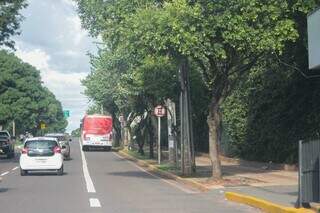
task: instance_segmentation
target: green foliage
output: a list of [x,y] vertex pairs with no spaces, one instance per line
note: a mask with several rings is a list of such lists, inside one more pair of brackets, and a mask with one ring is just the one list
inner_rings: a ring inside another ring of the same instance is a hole
[[298,141],[302,139],[318,138],[320,136],[319,131],[320,120],[319,111],[319,78],[305,79],[301,72],[311,76],[313,73],[307,69],[308,59],[306,37],[307,39],[306,13],[314,9],[315,5],[313,1],[297,1],[295,5],[299,5],[301,12],[294,10],[290,16],[296,23],[299,34],[299,39],[294,43],[289,43],[283,51],[283,56],[266,56],[251,72],[248,79],[241,84],[226,101],[223,108],[226,131],[231,139],[230,143],[235,147],[235,154],[243,158],[254,160],[293,163],[297,163],[298,157]]
[[51,132],[64,131],[68,121],[64,120],[61,104],[49,90],[41,85],[40,72],[28,64],[23,62],[14,55],[2,50],[0,53],[0,123],[7,128],[10,127],[12,120],[15,120],[17,131],[19,133],[23,133],[27,131],[31,132],[35,135],[40,132],[39,127],[40,121],[45,122],[47,127],[46,131]]
[[[197,1],[177,0],[166,1],[138,0],[131,1],[127,0],[110,1],[94,0],[77,0],[80,16],[84,27],[88,29],[92,35],[100,35],[104,42],[98,55],[92,58],[92,72],[83,82],[86,88],[85,92],[95,103],[100,104],[115,117],[120,114],[142,115],[145,111],[149,113],[156,104],[161,103],[167,98],[172,98],[177,104],[179,95],[178,69],[181,58],[186,58],[190,61],[191,94],[193,109],[194,132],[198,149],[206,149],[208,145],[208,129],[215,130],[216,140],[221,136],[219,121],[223,118],[223,126],[230,139],[236,155],[249,159],[283,162],[292,162],[296,160],[295,142],[298,138],[315,136],[318,125],[318,116],[309,116],[316,111],[316,105],[306,106],[298,105],[293,107],[295,100],[305,101],[316,100],[318,93],[309,91],[317,90],[316,83],[306,83],[288,64],[301,70],[307,65],[306,48],[306,13],[312,11],[320,1],[314,0],[303,1],[299,0],[290,1],[276,0],[271,1],[251,0],[237,0],[223,1],[201,0]],[[298,91],[298,86],[303,86],[303,92]],[[211,138],[210,143],[218,142]],[[301,125],[308,126],[308,130]]]
[[22,17],[19,13],[19,11],[27,6],[26,0],[1,0],[0,3],[0,46],[6,46],[12,48],[14,47],[14,41],[10,40],[10,36],[14,35],[19,34],[19,31],[18,31]]
[[74,137],[80,137],[80,133],[81,134],[80,128],[78,128],[76,129],[71,132],[71,136]]

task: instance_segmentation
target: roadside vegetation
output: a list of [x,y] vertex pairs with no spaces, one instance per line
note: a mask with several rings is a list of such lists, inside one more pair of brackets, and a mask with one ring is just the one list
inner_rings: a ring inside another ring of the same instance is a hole
[[[307,14],[320,5],[318,0],[279,0],[271,1],[249,0],[238,1],[234,0],[224,1],[201,0],[197,1],[179,0],[168,1],[148,0],[89,1],[85,0],[76,0],[83,27],[89,30],[92,36],[99,36],[102,40],[99,53],[91,57],[92,73],[82,82],[86,89],[85,93],[97,106],[101,106],[113,116],[117,135],[116,140],[120,140],[120,125],[118,117],[123,114],[127,120],[127,126],[139,147],[139,151],[142,155],[144,145],[149,144],[150,148],[149,157],[153,158],[153,149],[155,138],[156,123],[152,112],[155,105],[163,104],[168,97],[178,105],[180,89],[178,71],[181,63],[188,64],[190,74],[195,146],[198,151],[208,151],[213,162],[212,177],[221,178],[221,172],[218,152],[251,160],[293,163],[297,162],[297,143],[299,139],[319,136],[319,78],[307,77],[314,74],[308,71],[307,46],[307,29],[306,20]],[[133,122],[138,116],[141,122]],[[178,126],[175,133],[179,134]]]
[[[57,132],[64,131],[67,125],[67,122],[63,115],[61,103],[57,100],[52,92],[42,85],[41,81],[40,72],[30,65],[23,62],[12,53],[9,53],[2,49],[0,53],[0,123],[4,129],[12,130],[12,121],[15,121],[16,127],[16,135],[24,134],[26,131],[34,135],[38,135],[45,132]],[[42,122],[46,123],[46,130],[40,130],[40,123]]]
[[[27,6],[26,1],[22,0],[4,0],[0,2],[0,125],[5,129],[12,130],[12,122],[15,121],[16,131],[16,135],[23,134],[28,131],[34,135],[46,132],[65,131],[67,122],[63,115],[61,104],[49,90],[42,85],[41,76],[39,71],[29,64],[25,63],[13,54],[14,46],[14,42],[11,37],[19,33],[19,29],[20,23],[23,18],[19,13],[21,9]],[[40,125],[41,121],[46,124],[46,130],[40,130]]]

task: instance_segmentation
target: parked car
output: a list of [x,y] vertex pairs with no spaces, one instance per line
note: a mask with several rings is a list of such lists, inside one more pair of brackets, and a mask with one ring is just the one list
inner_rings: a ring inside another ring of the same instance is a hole
[[6,155],[7,158],[13,158],[15,153],[14,150],[14,138],[12,137],[8,131],[0,131],[0,155]]
[[70,159],[70,152],[71,154],[70,146],[69,142],[71,141],[67,135],[63,133],[49,133],[44,135],[46,136],[44,137],[50,137],[55,138],[57,139],[59,143],[61,148],[62,148],[62,153],[65,159]]
[[21,152],[20,159],[20,170],[21,176],[27,175],[29,171],[56,171],[57,175],[63,175],[63,156],[61,152],[61,148],[56,138],[48,137],[37,137],[33,138],[27,138],[24,143],[23,148]]

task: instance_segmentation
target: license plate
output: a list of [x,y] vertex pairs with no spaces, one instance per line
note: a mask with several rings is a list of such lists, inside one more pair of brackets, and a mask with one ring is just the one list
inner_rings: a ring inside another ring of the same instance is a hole
[[46,163],[47,161],[47,159],[37,159],[35,160],[39,163]]

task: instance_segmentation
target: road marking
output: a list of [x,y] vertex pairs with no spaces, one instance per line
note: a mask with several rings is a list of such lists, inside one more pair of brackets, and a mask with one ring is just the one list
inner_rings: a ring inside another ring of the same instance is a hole
[[15,167],[11,170],[13,171],[18,169],[20,167]]
[[10,171],[5,171],[7,172],[2,173],[0,176],[4,176],[10,173],[8,172]]
[[90,207],[95,207],[93,208],[101,207],[100,201],[96,198],[91,198],[89,199],[90,205]]
[[83,172],[86,184],[87,190],[90,193],[95,193],[96,191],[92,180],[90,176],[88,168],[87,163],[84,152],[82,150],[81,142],[79,141],[81,156],[82,158]]
[[142,171],[168,184],[173,186],[178,189],[186,193],[191,194],[195,194],[200,193],[195,191],[187,189],[177,184],[176,181],[172,180],[173,181],[166,180],[154,174],[153,174],[139,166],[133,162],[128,160],[120,155],[114,152],[111,152],[120,158],[125,160],[132,165]]

